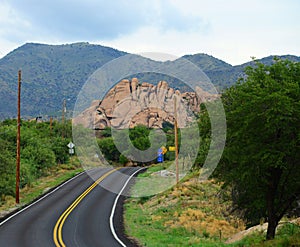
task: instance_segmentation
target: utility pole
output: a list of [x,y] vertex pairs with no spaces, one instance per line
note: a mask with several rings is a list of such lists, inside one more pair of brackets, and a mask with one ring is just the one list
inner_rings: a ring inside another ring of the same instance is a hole
[[178,96],[174,95],[174,119],[175,117],[174,124],[175,140],[175,156],[176,172],[176,183],[180,182],[179,181],[179,175],[178,158],[178,132],[177,115],[177,97]]
[[50,116],[50,136],[52,136],[52,128],[53,118],[54,117]]
[[66,106],[66,101],[64,98],[63,102],[62,117],[62,139],[64,139],[64,136],[65,132],[64,134],[65,130],[65,120]]
[[18,108],[17,127],[17,148],[16,167],[16,203],[19,204],[19,196],[20,178],[20,139],[21,133],[20,129],[21,121],[21,112],[20,114],[21,106],[21,70],[19,70],[18,73]]

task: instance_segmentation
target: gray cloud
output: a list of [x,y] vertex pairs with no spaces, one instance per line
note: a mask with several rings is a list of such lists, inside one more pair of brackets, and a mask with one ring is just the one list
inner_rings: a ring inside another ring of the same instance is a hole
[[250,0],[243,2],[236,0],[223,1],[219,0],[205,1],[191,0],[72,0],[0,0],[0,48],[3,55],[27,42],[39,42],[55,44],[68,43],[83,41],[102,44],[131,52],[136,52],[149,50],[162,51],[179,55],[202,52],[214,55],[233,64],[238,64],[248,61],[250,56],[261,57],[273,54],[299,54],[299,24],[298,19],[300,4],[300,0],[274,0],[270,1]]
[[25,1],[13,0],[10,3],[11,7],[17,12],[19,16],[30,23],[31,27],[28,31],[28,37],[49,35],[58,39],[101,40],[109,40],[117,37],[121,35],[127,35],[132,33],[144,26],[153,26],[165,30],[176,30],[181,31],[188,30],[201,24],[201,19],[182,15],[179,10],[166,1],[159,1],[156,5],[151,1],[144,0],[144,1],[127,0],[113,1],[95,0],[77,1],[61,0],[43,1],[29,0]]
[[137,4],[130,8],[125,2],[109,1],[111,2],[99,1],[69,1],[65,0],[61,1],[57,0],[47,1],[41,1],[30,0],[26,1],[12,1],[13,6],[24,19],[30,22],[35,30],[44,34],[49,34],[53,36],[58,36],[68,38],[80,38],[91,39],[95,37],[110,39],[122,33],[131,32],[140,25],[143,25],[141,12],[140,9],[142,7]]

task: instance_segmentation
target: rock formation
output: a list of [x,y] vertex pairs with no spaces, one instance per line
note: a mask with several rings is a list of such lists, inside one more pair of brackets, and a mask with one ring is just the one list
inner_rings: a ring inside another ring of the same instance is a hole
[[160,81],[156,86],[147,82],[140,83],[136,77],[131,80],[125,79],[120,82],[107,93],[103,100],[92,102],[91,106],[79,115],[73,120],[75,124],[81,124],[88,128],[101,129],[112,126],[119,129],[126,128],[131,128],[139,124],[147,126],[150,128],[162,128],[163,123],[167,122],[173,124],[175,117],[174,111],[176,103],[177,122],[179,127],[183,127],[193,120],[195,113],[199,112],[199,107],[201,102],[214,100],[219,95],[213,95],[206,92],[199,88],[196,89],[198,94],[191,92],[180,93],[180,91],[169,87],[166,81]]

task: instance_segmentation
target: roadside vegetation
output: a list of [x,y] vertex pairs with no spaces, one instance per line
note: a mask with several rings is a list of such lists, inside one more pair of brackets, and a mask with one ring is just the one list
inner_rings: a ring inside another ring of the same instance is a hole
[[[285,218],[277,231],[275,239],[266,241],[266,229],[262,230],[254,230],[248,235],[244,234],[246,227],[246,221],[241,211],[234,211],[230,189],[223,189],[223,183],[213,179],[203,182],[198,182],[199,172],[192,172],[176,186],[162,193],[150,197],[130,198],[126,200],[124,217],[125,225],[125,230],[127,235],[133,237],[140,246],[211,246],[235,246],[239,247],[254,246],[297,246],[300,242],[300,219],[292,223],[287,222],[291,219]],[[146,172],[139,175],[140,178],[152,176],[157,176],[157,171],[161,169],[165,169],[165,165],[152,165]],[[138,180],[133,189],[144,186],[144,180]],[[242,237],[234,237],[238,235],[242,235]],[[163,177],[161,181],[163,184]]]
[[47,174],[39,178],[32,182],[30,186],[24,186],[20,191],[20,205],[16,205],[15,201],[15,197],[10,195],[6,195],[0,206],[0,218],[4,217],[8,214],[16,209],[34,201],[52,189],[78,174],[83,171],[82,167],[81,167],[79,162],[76,157],[72,157],[68,164],[62,164],[58,166],[55,166],[50,169]]
[[[155,146],[154,149],[157,150],[161,147],[158,140],[159,136],[155,136],[155,132],[153,135],[150,129],[143,125],[138,125],[133,128],[128,130],[119,130],[115,133],[116,139],[112,138],[111,129],[107,128],[98,132],[97,134],[99,138],[97,142],[101,151],[107,160],[113,163],[120,163],[124,165],[128,163],[128,161],[131,165],[134,161],[130,160],[130,156],[133,152],[133,148],[140,150],[146,150],[151,147],[151,142]],[[169,146],[174,146],[174,136],[173,125],[168,124],[162,129],[165,133],[167,139],[166,148],[169,148]],[[173,151],[173,153],[167,153],[165,156],[165,160],[174,160],[175,156]],[[156,159],[152,159],[148,163],[140,162],[135,162],[137,166],[138,165],[147,165],[151,164],[156,163]],[[114,142],[120,140],[118,146],[123,150],[122,155],[116,146]],[[131,156],[132,160],[135,158]],[[126,137],[129,135],[129,138]]]
[[269,222],[266,237],[269,241],[274,238],[276,229],[280,220],[291,210],[299,208],[300,192],[300,137],[299,133],[300,119],[300,63],[275,59],[273,65],[267,66],[257,62],[255,67],[247,67],[246,72],[247,77],[242,79],[234,86],[225,91],[222,96],[227,120],[227,140],[222,161],[218,168],[219,178],[232,188],[233,200],[236,207],[243,211],[248,226],[257,225],[261,220]]
[[283,223],[282,227],[279,228],[276,234],[276,238],[271,240],[266,241],[266,232],[264,231],[257,231],[250,235],[245,237],[241,240],[236,242],[237,243],[232,244],[232,246],[242,247],[246,246],[257,247],[286,247],[291,246],[298,247],[300,242],[300,223],[298,220],[298,223]]
[[[42,194],[45,190],[57,185],[80,171],[79,163],[74,157],[70,162],[70,156],[68,152],[67,144],[71,141],[71,123],[67,122],[64,124],[54,121],[51,127],[49,122],[22,121],[21,126],[21,154],[20,187],[21,191],[20,195],[22,204],[29,202]],[[17,124],[16,120],[6,120],[0,123],[0,204],[0,209],[7,209],[8,206],[14,206],[16,169],[16,138]]]
[[[248,236],[238,242],[231,244],[235,246],[299,246],[300,238],[299,221],[295,223],[288,223],[278,230],[278,225],[283,217],[299,217],[300,185],[300,159],[299,155],[300,141],[299,131],[300,121],[300,63],[281,60],[275,58],[272,65],[263,65],[257,61],[255,66],[246,68],[246,76],[238,81],[237,84],[225,90],[222,95],[227,121],[227,140],[223,156],[219,165],[210,180],[200,184],[196,176],[189,177],[170,190],[154,196],[129,199],[125,207],[125,218],[127,234],[136,238],[142,246],[223,246],[228,238],[237,231],[267,222],[267,231],[257,232]],[[204,106],[199,117],[199,125],[202,139],[209,139],[204,143],[209,143],[210,133],[210,122]],[[200,172],[207,153],[208,147],[199,151],[198,158],[194,166],[194,172]],[[137,182],[134,188],[144,186]]]
[[[246,68],[246,76],[242,78],[233,86],[225,90],[222,95],[227,124],[227,137],[225,149],[221,160],[213,175],[206,182],[200,182],[198,178],[211,144],[211,126],[207,105],[214,103],[201,104],[198,122],[200,133],[200,146],[196,160],[190,172],[179,183],[163,192],[154,195],[128,199],[125,205],[124,217],[126,233],[144,246],[300,246],[300,221],[288,222],[300,216],[300,137],[299,133],[300,119],[300,63],[276,59],[271,66],[256,62],[254,66]],[[79,163],[74,156],[70,161],[67,145],[71,138],[71,123],[62,124],[54,121],[51,130],[49,122],[40,123],[23,121],[21,128],[22,135],[21,144],[21,195],[26,203],[40,195],[46,190],[81,171]],[[160,147],[159,136],[144,126],[139,125],[129,130],[129,139],[122,143],[114,143],[110,128],[96,132],[98,144],[106,160],[114,165],[149,166],[148,170],[138,176],[145,178],[159,177],[158,181],[162,184],[167,183],[167,178],[162,177],[159,171],[168,168],[175,158],[174,152],[167,152],[164,156],[164,163],[156,164],[156,159],[146,162],[136,162],[130,155],[133,149],[146,150],[154,143],[156,149]],[[15,185],[16,120],[6,120],[0,123],[0,206],[3,210],[8,205],[13,205]],[[257,231],[240,239],[226,243],[236,234],[255,225],[262,225],[267,222],[266,230]],[[166,148],[174,147],[174,132],[172,124],[165,124],[162,130],[166,135]],[[140,179],[132,186],[132,191],[141,191],[145,188],[152,188],[147,179]],[[287,221],[282,227],[278,227],[283,218]],[[122,155],[116,145],[123,147]],[[121,131],[118,135],[128,134]]]
[[[150,197],[132,198],[128,199],[125,205],[125,213],[124,217],[126,228],[126,232],[129,236],[133,236],[137,239],[141,246],[201,246],[216,246],[216,244],[223,246],[222,242],[230,236],[240,231],[245,229],[245,223],[236,215],[230,213],[231,204],[229,200],[225,200],[221,190],[221,185],[218,181],[211,180],[201,183],[197,180],[200,173],[196,172],[188,175],[185,179],[175,186],[164,192]],[[147,172],[140,175],[140,177],[157,176],[156,172],[159,168],[164,169],[160,164],[149,168]],[[143,186],[144,181],[142,179],[137,181],[133,189],[137,187]],[[160,182],[164,184],[164,178],[160,178]]]

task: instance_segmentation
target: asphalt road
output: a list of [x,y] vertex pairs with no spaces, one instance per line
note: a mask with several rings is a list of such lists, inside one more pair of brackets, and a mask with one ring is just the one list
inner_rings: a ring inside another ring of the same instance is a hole
[[[89,172],[95,179],[99,178],[98,183],[105,184],[105,188],[111,188],[109,191],[96,184],[85,172],[72,179],[32,205],[0,223],[0,247],[45,247],[49,246],[86,247],[92,247],[137,246],[124,236],[122,220],[122,202],[125,197],[117,195],[123,188],[125,191],[130,183],[130,175],[138,171],[138,168],[124,168],[112,172],[108,169],[96,169]],[[126,174],[129,176],[121,176],[121,174]],[[117,194],[111,192],[110,191],[116,191]]]

